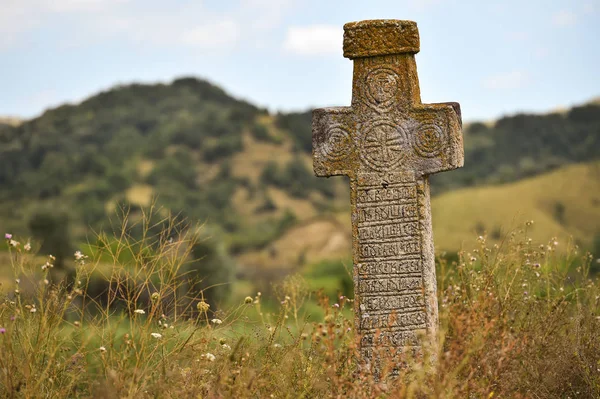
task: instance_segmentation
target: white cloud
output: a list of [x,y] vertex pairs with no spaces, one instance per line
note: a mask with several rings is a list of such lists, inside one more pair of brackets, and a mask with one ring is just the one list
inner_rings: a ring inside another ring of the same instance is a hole
[[503,73],[495,75],[490,76],[483,81],[483,86],[488,89],[494,90],[513,89],[517,89],[526,86],[530,81],[530,76],[527,72],[523,71],[516,70],[507,73]]
[[0,50],[22,45],[27,34],[34,33],[39,38],[38,31],[47,26],[55,26],[60,20],[61,30],[66,33],[58,39],[61,47],[71,47],[84,46],[90,43],[115,38],[124,41],[130,41],[139,46],[191,46],[204,49],[226,51],[233,50],[243,41],[247,46],[258,47],[256,43],[272,42],[271,47],[276,45],[271,32],[280,25],[295,3],[295,0],[281,0],[277,5],[268,0],[238,0],[225,9],[214,8],[209,2],[202,1],[149,3],[145,0],[0,0]]
[[343,31],[340,27],[325,25],[314,25],[302,27],[289,27],[283,46],[285,51],[295,54],[313,56],[317,55],[340,54],[342,50],[343,36]]
[[562,10],[557,12],[552,15],[552,23],[556,26],[569,26],[574,25],[577,21],[577,15],[570,11],[566,10]]

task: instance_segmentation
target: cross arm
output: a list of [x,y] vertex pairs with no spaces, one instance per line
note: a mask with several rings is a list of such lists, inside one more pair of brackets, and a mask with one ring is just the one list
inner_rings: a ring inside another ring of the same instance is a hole
[[351,176],[358,168],[359,162],[358,153],[354,137],[355,135],[356,124],[351,107],[336,107],[334,108],[326,108],[314,109],[312,117],[313,163],[316,176],[323,177],[338,175],[346,175]]
[[412,114],[416,123],[414,127],[413,142],[416,157],[415,162],[415,168],[424,175],[455,169],[464,166],[464,153],[462,131],[462,123],[460,107],[459,103],[438,103],[436,104],[422,104],[412,110]]

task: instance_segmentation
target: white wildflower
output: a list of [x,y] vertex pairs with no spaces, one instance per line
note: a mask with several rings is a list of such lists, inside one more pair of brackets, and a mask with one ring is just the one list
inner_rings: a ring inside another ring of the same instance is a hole
[[102,352],[102,353],[106,352],[106,348],[104,346],[100,346],[102,347],[99,347],[100,352]]
[[200,357],[202,358],[212,362],[216,360],[216,356],[210,353],[205,353],[207,354],[204,354]]
[[216,319],[212,319],[211,322],[214,324],[218,324],[216,325],[222,324],[222,320],[215,318]]
[[141,314],[145,314],[145,311],[142,309],[137,309],[133,311],[135,312],[133,313]]
[[225,343],[220,346],[225,350],[231,350],[231,347],[227,344]]
[[31,246],[30,242],[27,242],[24,246],[24,250],[26,251],[30,251],[31,250]]
[[151,332],[151,336],[156,339],[161,339],[162,337],[163,336],[159,333],[157,333],[153,332],[152,334]]

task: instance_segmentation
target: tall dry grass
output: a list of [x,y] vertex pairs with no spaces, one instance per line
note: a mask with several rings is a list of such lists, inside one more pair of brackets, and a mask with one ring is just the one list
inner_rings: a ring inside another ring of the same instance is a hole
[[[438,361],[419,363],[402,354],[382,364],[383,378],[367,365],[361,363],[351,313],[351,299],[339,297],[333,304],[327,296],[310,293],[301,277],[291,275],[274,292],[280,307],[268,312],[259,293],[225,312],[209,308],[201,292],[186,292],[184,272],[195,237],[193,230],[167,224],[167,231],[133,240],[125,227],[113,237],[100,235],[99,245],[75,256],[75,277],[71,283],[51,283],[52,258],[41,261],[14,238],[7,239],[16,285],[3,287],[3,302],[0,306],[0,397],[12,397],[246,398],[349,397],[532,398],[600,397],[600,328],[598,279],[588,275],[591,258],[567,243],[535,243],[528,239],[526,230],[511,233],[501,245],[488,246],[485,237],[479,238],[479,247],[461,254],[455,263],[440,258],[438,276],[441,321],[438,352],[425,355]],[[109,283],[106,298],[101,301],[86,294],[92,273],[103,273]],[[306,311],[309,301],[318,301],[325,315],[317,319]],[[397,377],[386,378],[386,371],[401,360],[412,366],[400,370]]]

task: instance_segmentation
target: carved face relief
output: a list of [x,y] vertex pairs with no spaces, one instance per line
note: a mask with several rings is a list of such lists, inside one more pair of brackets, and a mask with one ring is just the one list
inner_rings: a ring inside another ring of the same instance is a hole
[[400,78],[396,72],[389,68],[378,68],[369,73],[366,78],[366,99],[369,106],[381,111],[386,110],[392,106],[395,102],[395,98],[398,91]]

